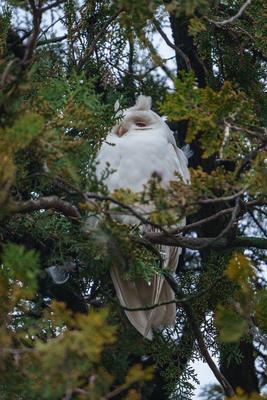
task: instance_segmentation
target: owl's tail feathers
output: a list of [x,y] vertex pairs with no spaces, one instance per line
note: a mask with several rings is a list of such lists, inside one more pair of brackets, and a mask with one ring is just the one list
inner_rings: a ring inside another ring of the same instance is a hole
[[[116,293],[121,305],[130,309],[138,308],[138,311],[125,310],[126,315],[131,323],[144,338],[151,340],[153,339],[153,328],[157,328],[165,326],[174,326],[176,317],[176,310],[175,297],[173,291],[163,277],[155,274],[150,284],[144,281],[132,282],[123,278],[122,271],[117,267],[112,267],[111,274]],[[176,248],[163,246],[160,250],[164,250],[166,255],[164,261],[164,265],[170,272],[174,272],[179,258],[179,250]],[[169,304],[158,306],[160,303],[172,302]],[[157,306],[152,309],[146,308],[146,306]]]
[[[169,303],[162,306],[156,307],[150,311],[148,318],[147,331],[153,328],[157,328],[167,326],[171,326],[175,325],[176,313],[175,294],[169,285],[164,278],[158,275],[154,275],[152,283],[152,289],[153,287],[152,295],[150,299],[150,304],[156,305],[162,303]],[[171,272],[175,271],[177,266],[179,257],[180,249],[174,247],[164,246],[160,246],[159,250],[165,255],[164,264],[164,268]]]
[[131,311],[125,310],[125,313],[132,325],[136,328],[139,333],[147,339],[152,340],[153,338],[153,333],[151,328],[147,330],[148,320],[148,311],[141,309],[145,307],[140,298],[140,294],[139,290],[133,282],[123,279],[121,271],[116,267],[112,267],[110,272],[117,296],[120,302],[123,307],[131,308],[139,308],[142,310],[135,311]]

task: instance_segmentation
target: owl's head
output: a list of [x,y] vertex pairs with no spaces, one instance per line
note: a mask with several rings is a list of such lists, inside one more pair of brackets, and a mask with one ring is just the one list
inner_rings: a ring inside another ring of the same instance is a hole
[[114,126],[111,133],[121,137],[128,134],[129,132],[142,131],[146,131],[157,128],[164,123],[164,127],[168,127],[161,118],[161,117],[151,110],[151,97],[142,95],[137,98],[136,104],[132,107],[122,111],[120,115],[122,119],[118,124]]

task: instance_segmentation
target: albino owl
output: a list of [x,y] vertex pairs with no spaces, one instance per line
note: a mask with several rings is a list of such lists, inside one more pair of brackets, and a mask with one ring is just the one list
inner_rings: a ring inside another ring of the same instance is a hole
[[[97,174],[99,178],[108,165],[112,171],[105,182],[111,194],[115,189],[127,188],[134,192],[142,192],[146,183],[150,180],[153,173],[157,173],[161,178],[161,185],[166,188],[171,180],[178,180],[177,173],[181,176],[185,183],[189,183],[189,172],[187,166],[187,159],[182,151],[176,145],[173,134],[165,122],[155,113],[151,109],[151,97],[139,96],[135,106],[123,111],[122,120],[110,131],[97,156]],[[173,300],[175,295],[163,277],[155,275],[150,284],[144,281],[133,282],[125,279],[119,267],[112,267],[111,275],[118,299],[123,306],[129,308],[141,308],[147,305],[152,305]],[[145,337],[151,340],[153,336],[152,328],[175,324],[176,308],[174,303],[168,305],[155,308],[151,310],[131,311],[126,311],[126,315],[134,327]],[[164,267],[173,273],[176,269],[180,252],[179,248],[164,246],[158,246],[164,257]],[[117,217],[120,222],[131,225],[141,223],[136,217],[121,214]],[[153,210],[153,205],[133,205],[137,211],[149,212]],[[145,226],[143,230],[152,230],[152,228]],[[180,224],[185,225],[185,219]]]

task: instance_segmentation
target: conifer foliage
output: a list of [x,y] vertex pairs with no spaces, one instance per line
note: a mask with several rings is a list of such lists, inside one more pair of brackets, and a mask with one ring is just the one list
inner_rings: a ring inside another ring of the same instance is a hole
[[[219,384],[203,390],[202,399],[260,399],[266,382],[267,321],[266,256],[267,176],[266,171],[267,137],[267,99],[266,95],[267,61],[267,4],[265,0],[210,1],[206,0],[112,0],[2,0],[0,11],[0,368],[0,398],[5,400],[114,399],[191,399],[198,382],[192,361],[201,359],[208,364]],[[166,117],[180,147],[189,144],[192,154],[189,160],[192,184],[186,185],[178,179],[163,191],[158,176],[153,176],[140,195],[124,189],[108,193],[104,179],[113,172],[108,166],[101,179],[97,179],[95,157],[99,147],[118,118],[114,109],[131,106],[139,93],[152,96],[154,109]],[[133,281],[140,279],[150,280],[153,274],[163,275],[176,294],[177,316],[175,327],[156,332],[153,342],[145,340],[131,327],[116,297],[109,273],[111,265],[119,265],[126,279]],[[131,213],[131,204],[154,202],[156,208],[150,216],[139,215],[140,223],[150,224],[158,229],[141,236],[139,230],[112,220],[111,209]],[[183,247],[175,278],[162,269],[161,255],[156,247],[161,244]],[[167,60],[157,44],[161,41],[173,51],[173,57]],[[187,227],[175,228],[182,217],[187,217]]]

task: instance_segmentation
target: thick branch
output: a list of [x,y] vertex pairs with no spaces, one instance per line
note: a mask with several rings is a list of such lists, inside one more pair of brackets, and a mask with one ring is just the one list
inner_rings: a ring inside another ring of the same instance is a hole
[[144,234],[144,238],[150,241],[151,243],[156,244],[171,246],[183,247],[192,249],[199,250],[205,247],[209,247],[215,249],[220,249],[242,247],[252,247],[262,249],[267,249],[267,239],[255,237],[244,237],[228,238],[222,237],[218,240],[213,237],[201,237],[197,238],[172,236],[161,233],[148,232]]
[[34,50],[36,46],[37,40],[39,35],[42,16],[42,12],[40,8],[36,6],[35,1],[33,0],[29,0],[30,5],[32,10],[33,26],[32,34],[27,44],[25,53],[24,57],[22,61],[22,67],[26,67],[31,60],[33,55]]
[[43,209],[52,209],[57,211],[72,219],[74,221],[78,223],[81,217],[79,212],[76,207],[69,203],[60,199],[56,196],[50,196],[46,197],[43,197],[22,202],[18,202],[11,204],[9,210],[10,214],[25,213],[36,211]]

